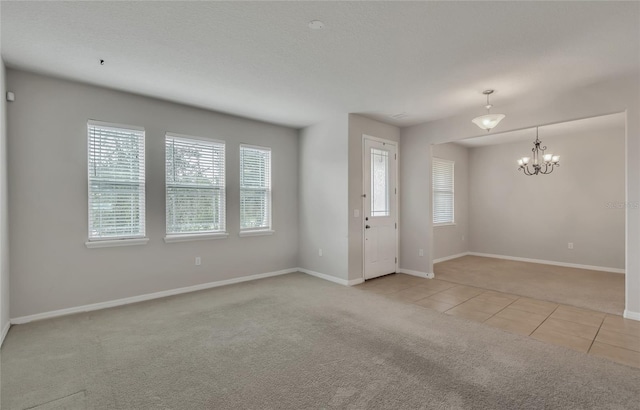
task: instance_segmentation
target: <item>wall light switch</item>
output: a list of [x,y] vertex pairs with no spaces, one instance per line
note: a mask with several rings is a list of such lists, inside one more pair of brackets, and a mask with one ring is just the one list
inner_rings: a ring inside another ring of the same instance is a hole
[[419,252],[418,253],[420,257],[423,257],[424,255],[424,249],[419,249]]
[[360,212],[359,209],[355,209],[354,212],[354,217],[357,218],[360,216]]
[[568,249],[574,249],[574,243],[570,242],[568,244]]
[[321,258],[323,256],[323,252],[322,248],[319,248],[318,253],[318,254]]
[[196,266],[200,266],[201,264],[201,257],[195,257],[195,264]]

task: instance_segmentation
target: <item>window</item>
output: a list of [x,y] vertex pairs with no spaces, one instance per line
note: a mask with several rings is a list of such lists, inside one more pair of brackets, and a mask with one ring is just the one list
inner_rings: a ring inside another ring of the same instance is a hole
[[144,238],[145,234],[145,131],[141,128],[89,121],[87,125],[88,129],[88,177],[89,193],[88,198],[89,212],[89,241],[116,239]]
[[433,198],[433,222],[435,225],[440,224],[454,224],[454,162],[447,160],[437,158],[433,158],[432,178]]
[[257,147],[245,145],[240,145],[240,226],[241,232],[256,231],[266,231],[271,230],[271,150],[268,148]]
[[166,134],[165,142],[166,154],[166,236],[175,235],[217,233],[225,233],[225,209],[226,205],[225,184],[225,143],[220,141],[197,139],[193,137],[185,137],[173,134]]
[[371,217],[382,216],[390,216],[389,197],[389,151],[371,148]]

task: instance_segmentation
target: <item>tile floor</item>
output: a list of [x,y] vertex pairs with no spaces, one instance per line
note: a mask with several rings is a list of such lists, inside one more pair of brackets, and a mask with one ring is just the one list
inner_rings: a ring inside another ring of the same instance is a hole
[[640,322],[605,313],[494,291],[458,284],[437,279],[425,279],[403,274],[394,274],[367,281],[355,289],[377,293],[393,299],[476,321],[510,332],[531,337],[541,341],[562,346],[588,354],[605,358],[627,365],[640,368]]

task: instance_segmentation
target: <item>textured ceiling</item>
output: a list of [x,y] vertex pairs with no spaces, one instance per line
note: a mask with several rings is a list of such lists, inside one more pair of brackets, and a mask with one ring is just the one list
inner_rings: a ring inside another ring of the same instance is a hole
[[[450,116],[477,106],[479,115],[483,112],[482,89],[495,88],[494,103],[496,108],[535,93],[555,93],[640,68],[640,3],[630,2],[213,2],[2,2],[1,7],[2,56],[9,67],[19,68],[296,127],[310,125],[336,113],[359,113],[403,126]],[[325,22],[324,30],[311,31],[306,24],[315,18]],[[395,122],[388,115],[406,113],[406,117]],[[100,58],[107,60],[104,66],[97,64]]]

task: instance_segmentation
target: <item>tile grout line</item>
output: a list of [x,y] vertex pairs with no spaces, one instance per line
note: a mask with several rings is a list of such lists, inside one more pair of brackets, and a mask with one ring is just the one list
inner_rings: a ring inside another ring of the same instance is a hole
[[484,323],[495,316],[499,313],[506,309],[506,308],[510,306],[518,300],[521,298],[519,297],[518,297],[506,306],[501,309],[497,312],[492,315],[484,321],[481,323]]
[[[434,300],[432,301],[436,302],[449,305],[449,303],[443,302],[437,301],[439,300],[430,299],[431,297],[435,295],[456,288],[454,287],[463,286],[467,286],[465,285],[457,285],[457,284],[449,288],[434,293],[421,299],[420,299],[410,303],[415,304],[417,304],[417,302],[427,299]],[[452,305],[452,307],[442,312],[438,311],[440,313],[444,313],[480,295],[476,295],[459,303],[455,305]],[[484,290],[481,294],[486,292],[488,290]],[[437,312],[436,308],[431,310],[436,310]],[[448,282],[451,283],[453,282]]]
[[605,315],[601,322],[595,335],[590,345],[588,351],[587,349],[587,354],[588,354],[593,346],[598,335],[601,329],[605,319],[606,319],[606,315]]
[[560,304],[558,304],[554,310],[535,328],[529,335],[529,337],[541,326],[550,318],[560,306]]

